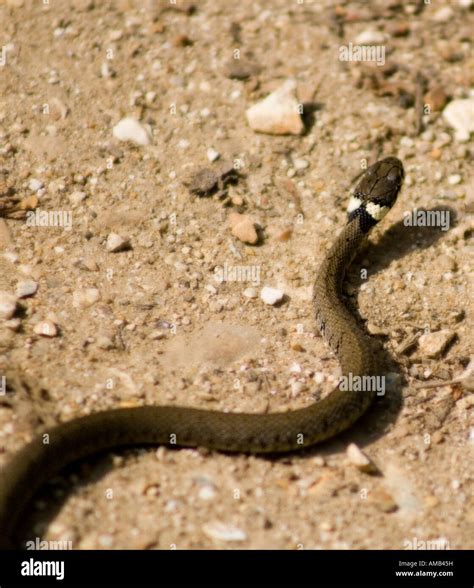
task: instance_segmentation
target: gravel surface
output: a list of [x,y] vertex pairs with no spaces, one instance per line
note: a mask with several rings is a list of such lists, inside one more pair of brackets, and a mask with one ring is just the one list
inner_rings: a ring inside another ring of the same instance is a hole
[[[22,0],[0,0],[0,374],[15,371],[10,393],[0,396],[0,466],[42,427],[105,408],[151,404],[175,404],[227,411],[280,412],[303,406],[330,392],[339,378],[339,366],[315,331],[310,291],[317,266],[343,223],[351,186],[365,165],[385,155],[397,155],[404,163],[407,178],[400,197],[350,271],[345,290],[372,334],[387,368],[387,391],[354,429],[314,450],[277,459],[224,455],[202,450],[139,449],[93,458],[55,478],[35,502],[25,535],[70,542],[75,549],[146,548],[403,549],[429,545],[440,548],[474,548],[472,329],[471,315],[473,202],[472,145],[474,82],[471,2],[280,0],[116,1],[56,0],[45,3]],[[384,47],[383,63],[340,60],[341,49],[351,43]],[[263,121],[272,134],[257,132],[247,113],[263,117],[270,102],[272,120]],[[301,134],[289,105],[303,105]]]

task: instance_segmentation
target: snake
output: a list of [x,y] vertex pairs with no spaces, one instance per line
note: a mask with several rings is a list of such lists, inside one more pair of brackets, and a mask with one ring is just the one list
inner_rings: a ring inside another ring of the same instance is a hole
[[[14,455],[0,473],[0,548],[22,548],[17,538],[20,522],[34,496],[43,484],[67,465],[97,453],[133,446],[205,447],[212,450],[250,454],[278,454],[304,449],[331,438],[352,426],[367,410],[375,398],[376,390],[353,385],[343,387],[338,385],[328,396],[305,407],[289,411],[260,414],[219,412],[179,406],[145,406],[118,408],[97,412],[61,423],[38,434]],[[404,167],[398,158],[391,156],[378,161],[363,171],[349,201],[347,222],[324,257],[317,272],[312,299],[317,327],[339,361],[342,377],[349,377],[352,384],[357,378],[376,375],[380,372],[371,339],[344,301],[343,284],[346,272],[373,227],[385,216],[396,200],[404,180]]]

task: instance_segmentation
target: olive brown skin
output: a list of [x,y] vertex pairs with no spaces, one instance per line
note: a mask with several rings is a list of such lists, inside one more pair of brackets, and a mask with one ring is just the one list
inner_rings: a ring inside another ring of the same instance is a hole
[[[107,410],[72,420],[44,431],[18,452],[0,472],[0,548],[17,548],[16,530],[22,516],[36,491],[64,466],[96,453],[128,446],[165,445],[172,447],[205,447],[216,450],[258,454],[287,452],[305,448],[330,438],[351,426],[368,409],[377,391],[337,387],[328,397],[307,407],[285,413],[261,414],[235,414],[180,407],[148,406]],[[369,337],[342,301],[341,290],[346,270],[372,227],[386,214],[396,200],[404,178],[403,164],[394,157],[388,157],[369,167],[361,178],[349,205],[349,220],[322,261],[316,276],[313,298],[317,326],[340,362],[343,376],[366,376],[379,375]]]

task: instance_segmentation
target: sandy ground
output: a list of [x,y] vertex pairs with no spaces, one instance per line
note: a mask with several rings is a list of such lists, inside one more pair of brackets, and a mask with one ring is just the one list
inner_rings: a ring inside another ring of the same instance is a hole
[[[220,548],[333,549],[474,548],[472,385],[452,381],[467,374],[472,337],[469,329],[472,267],[472,143],[457,141],[439,111],[447,100],[466,98],[473,85],[472,12],[463,2],[350,2],[270,0],[199,0],[195,2],[119,2],[1,0],[0,46],[7,46],[7,61],[0,69],[0,199],[6,211],[0,221],[0,290],[14,292],[19,282],[36,281],[37,292],[21,300],[15,317],[0,322],[0,372],[13,369],[21,378],[0,401],[0,466],[43,426],[109,407],[155,404],[185,405],[215,410],[262,412],[302,407],[333,389],[339,366],[315,331],[310,299],[315,270],[344,221],[349,190],[364,161],[394,154],[404,162],[407,179],[401,196],[350,271],[346,290],[381,349],[393,385],[364,419],[343,436],[309,452],[272,460],[194,450],[135,450],[94,458],[54,479],[36,501],[24,536],[71,542],[72,548]],[[255,133],[246,122],[245,110],[290,78],[296,79],[299,100],[306,105],[304,135],[279,137]],[[228,160],[241,162],[240,178],[222,194],[199,197],[183,183],[191,172]],[[340,62],[337,49],[365,31],[383,33],[387,52],[385,65]],[[30,226],[6,207],[12,202],[73,215],[71,228]],[[146,147],[116,140],[111,130],[120,119],[131,116],[150,128],[152,139]],[[450,211],[450,229],[405,226],[404,212],[419,208]],[[232,212],[246,213],[261,226],[258,245],[246,245],[232,235],[226,218]],[[416,73],[421,72],[442,105],[424,118],[424,128],[417,132]],[[215,280],[215,267],[250,266],[259,274],[256,283]],[[360,472],[345,455],[353,441],[379,466],[379,476]],[[450,344],[433,359],[420,343],[420,336],[440,331]],[[258,296],[263,286],[279,287],[287,294],[281,306],[266,306]],[[240,49],[247,80],[229,78],[234,49]],[[131,241],[128,250],[110,253],[106,241],[111,232]],[[208,148],[221,154],[215,164],[208,162]]]

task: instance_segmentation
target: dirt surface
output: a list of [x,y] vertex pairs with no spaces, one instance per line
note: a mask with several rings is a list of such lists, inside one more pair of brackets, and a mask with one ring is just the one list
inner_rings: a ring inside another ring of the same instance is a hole
[[[72,548],[214,548],[335,549],[474,548],[472,383],[468,379],[471,337],[470,298],[472,291],[472,143],[458,141],[440,112],[449,101],[467,98],[473,85],[472,11],[467,2],[350,2],[270,0],[203,0],[188,2],[0,1],[0,46],[6,46],[6,62],[0,69],[0,211],[0,290],[14,293],[19,282],[36,282],[38,291],[19,300],[15,316],[0,321],[0,373],[13,369],[20,379],[0,399],[0,466],[44,426],[102,409],[145,404],[177,404],[214,410],[260,412],[289,410],[309,404],[335,387],[339,366],[314,328],[311,289],[317,267],[344,221],[351,185],[366,163],[388,154],[402,159],[407,181],[395,207],[372,235],[370,246],[358,257],[349,274],[346,290],[378,346],[392,383],[374,407],[350,432],[309,452],[276,459],[224,455],[201,450],[139,449],[91,459],[52,481],[36,502],[25,536],[71,542]],[[304,106],[305,132],[300,136],[270,136],[252,131],[244,112],[290,78],[296,81],[298,99]],[[339,49],[365,31],[384,34],[385,65],[339,61]],[[118,141],[111,130],[125,116],[137,119],[151,138],[147,146]],[[259,225],[257,245],[247,245],[234,236],[227,220],[232,211],[248,215]],[[450,227],[406,226],[404,213],[421,208],[449,212]],[[356,443],[379,466],[379,476],[361,472],[346,456],[348,443]],[[59,212],[66,226],[28,226],[26,207]],[[216,268],[253,267],[251,281],[216,281]],[[434,359],[420,337],[440,331],[447,345]],[[263,286],[280,288],[286,296],[278,306],[267,305],[258,297]],[[225,161],[235,162],[239,176],[226,183],[215,169]],[[188,178],[205,167],[216,176],[200,175],[206,190],[194,193]],[[419,118],[429,90],[435,109]],[[119,252],[108,246],[111,233],[119,235]],[[211,164],[209,148],[221,156]]]

